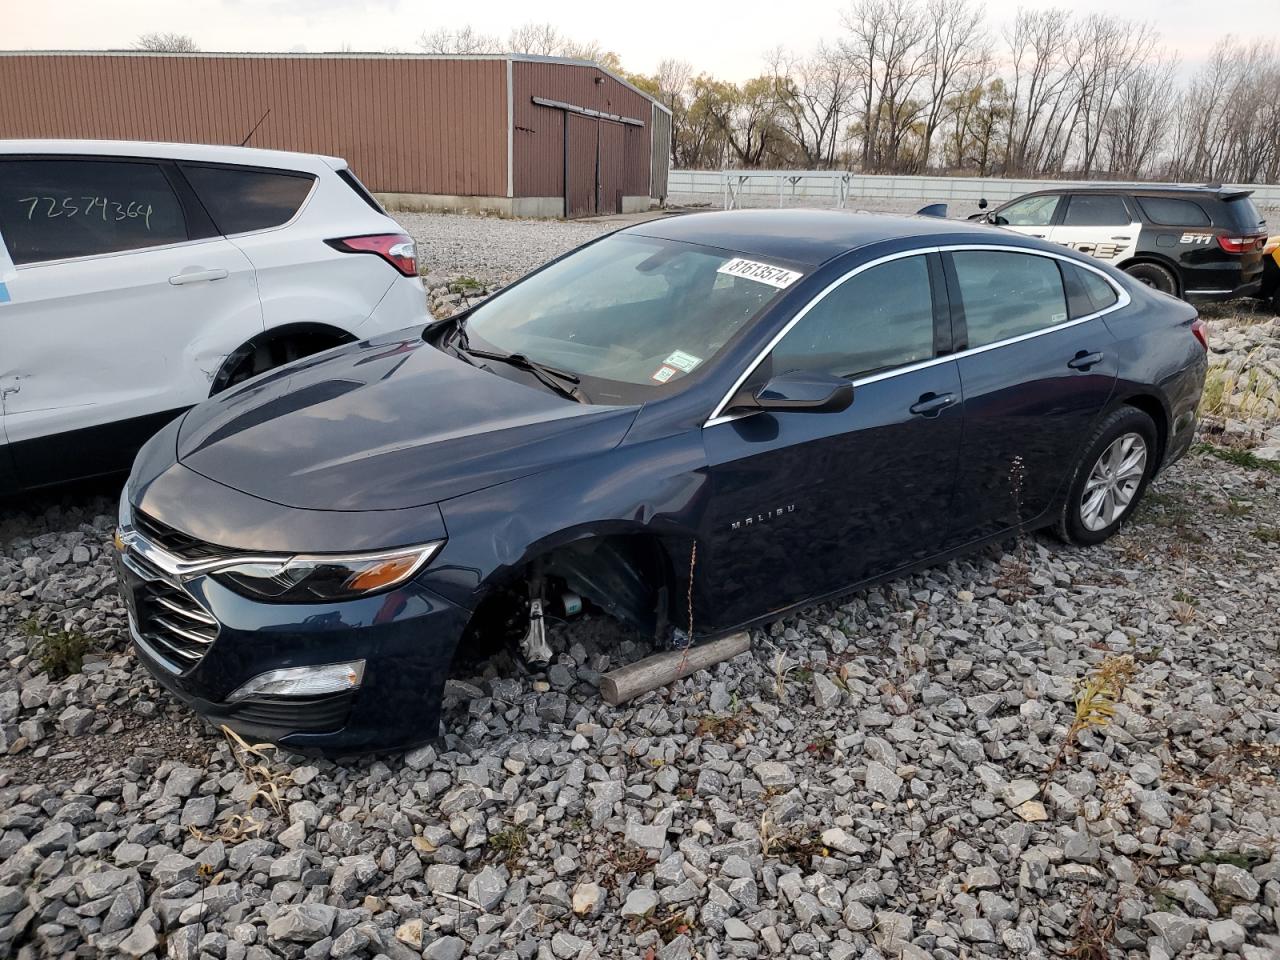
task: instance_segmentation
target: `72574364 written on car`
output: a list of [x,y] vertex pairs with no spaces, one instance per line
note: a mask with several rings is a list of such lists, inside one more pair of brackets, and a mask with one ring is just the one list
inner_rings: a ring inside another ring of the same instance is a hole
[[1051,526],[1072,544],[1098,544],[1129,517],[1152,477],[1189,448],[1206,368],[1205,334],[1195,310],[1073,250],[976,223],[808,211],[745,211],[687,216],[633,226],[575,250],[465,313],[420,329],[348,345],[259,376],[204,402],[157,434],[140,453],[121,500],[117,556],[138,654],[168,690],[206,716],[256,737],[333,751],[400,747],[437,736],[444,683],[456,654],[496,635],[509,636],[531,662],[547,658],[543,612],[597,608],[669,642],[689,627],[700,642],[1023,530]]

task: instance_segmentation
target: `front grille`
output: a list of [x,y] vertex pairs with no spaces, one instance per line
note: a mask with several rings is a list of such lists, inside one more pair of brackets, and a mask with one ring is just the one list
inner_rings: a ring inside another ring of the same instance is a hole
[[149,541],[168,552],[186,560],[200,560],[217,558],[226,554],[228,550],[219,546],[205,542],[175,529],[138,510],[134,513],[133,523],[138,532]]
[[203,657],[219,633],[217,621],[196,602],[186,591],[163,580],[147,580],[140,584],[136,593],[137,627],[144,640],[183,673],[196,665]]

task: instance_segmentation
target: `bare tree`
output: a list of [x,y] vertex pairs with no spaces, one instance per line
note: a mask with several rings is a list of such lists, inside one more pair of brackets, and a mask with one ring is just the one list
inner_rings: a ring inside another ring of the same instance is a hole
[[1008,127],[1004,166],[1007,174],[1043,172],[1060,165],[1065,152],[1063,141],[1064,128],[1073,110],[1073,77],[1066,54],[1070,28],[1070,14],[1062,9],[1019,10],[1012,27],[1006,34],[1012,65]]
[[172,32],[149,32],[141,35],[134,41],[133,48],[140,51],[157,52],[198,52],[199,48],[193,38],[188,35]]
[[1117,90],[1115,99],[1103,122],[1101,150],[1108,170],[1113,176],[1134,179],[1152,172],[1160,152],[1169,137],[1177,60],[1169,58],[1143,65],[1129,76]]
[[927,0],[927,18],[930,28],[927,84],[928,91],[923,120],[924,126],[918,167],[923,171],[928,166],[934,134],[947,116],[952,95],[963,86],[969,88],[984,81],[990,73],[989,44],[983,17],[983,9],[969,0]]
[[1120,93],[1153,58],[1157,39],[1154,29],[1148,24],[1122,20],[1111,16],[1094,14],[1087,17],[1076,25],[1070,47],[1069,59],[1075,108],[1069,129],[1078,153],[1074,160],[1077,170],[1086,178],[1093,173],[1107,118]]
[[857,100],[863,118],[855,131],[861,137],[862,168],[869,171],[898,169],[905,156],[908,138],[926,106],[918,97],[920,86],[930,70],[930,38],[932,29],[926,12],[912,0],[857,0],[843,18],[848,35],[842,40],[842,48],[859,80]]
[[468,24],[458,29],[440,28],[433,31],[423,31],[418,40],[418,46],[423,53],[441,55],[481,55],[505,52],[503,43],[496,37],[478,32]]
[[795,58],[779,48],[770,55],[771,78],[779,128],[795,149],[798,164],[808,168],[828,168],[834,164],[844,122],[854,91],[853,62],[841,51],[820,43],[813,54],[805,58]]

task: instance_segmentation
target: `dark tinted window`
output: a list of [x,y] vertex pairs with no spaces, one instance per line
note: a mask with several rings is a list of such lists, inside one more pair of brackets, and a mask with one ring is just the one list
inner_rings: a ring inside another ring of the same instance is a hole
[[1117,302],[1118,297],[1114,287],[1099,275],[1074,264],[1060,261],[1068,296],[1069,312],[1071,319],[1094,314],[1111,306]]
[[1224,206],[1228,221],[1224,226],[1242,233],[1251,234],[1259,233],[1265,231],[1266,222],[1250,197],[1245,196],[1226,201]]
[[18,264],[111,253],[183,241],[189,238],[182,208],[160,167],[153,163],[97,160],[34,159],[30,160],[0,160],[0,230],[14,262]]
[[339,178],[345,183],[367,204],[377,212],[385,214],[386,212],[383,207],[349,168],[344,168],[336,171]]
[[1130,224],[1130,217],[1122,197],[1115,195],[1096,195],[1079,194],[1071,196],[1063,222],[1063,226],[1116,226]]
[[1055,259],[1032,255],[993,251],[960,251],[952,254],[958,280],[968,333],[968,347],[973,348],[1018,336],[1065,322],[1068,314],[1062,279]]
[[818,371],[849,378],[879,370],[929,359],[934,355],[934,330],[931,289],[925,256],[914,256],[885,263],[854,276],[815,305],[778,344],[772,355],[772,371],[774,375],[794,370]]
[[1049,226],[1062,196],[1054,194],[1029,197],[1015,201],[999,210],[992,221],[1000,225],[1023,226]]
[[1154,224],[1184,226],[1209,226],[1212,222],[1204,209],[1196,202],[1187,200],[1158,197],[1139,197],[1138,202],[1147,218]]
[[278,226],[292,219],[311,190],[315,178],[309,175],[244,168],[203,166],[182,164],[183,171],[222,234],[235,234]]

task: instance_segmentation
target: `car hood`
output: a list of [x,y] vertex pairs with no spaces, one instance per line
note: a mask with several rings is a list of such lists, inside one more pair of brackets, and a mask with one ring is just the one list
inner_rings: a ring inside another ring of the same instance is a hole
[[345,511],[397,509],[445,500],[616,446],[625,434],[639,408],[580,404],[539,387],[515,382],[436,350],[413,332],[347,345],[274,371],[196,406],[185,418],[177,440],[179,462],[207,478],[253,496],[296,508]]

